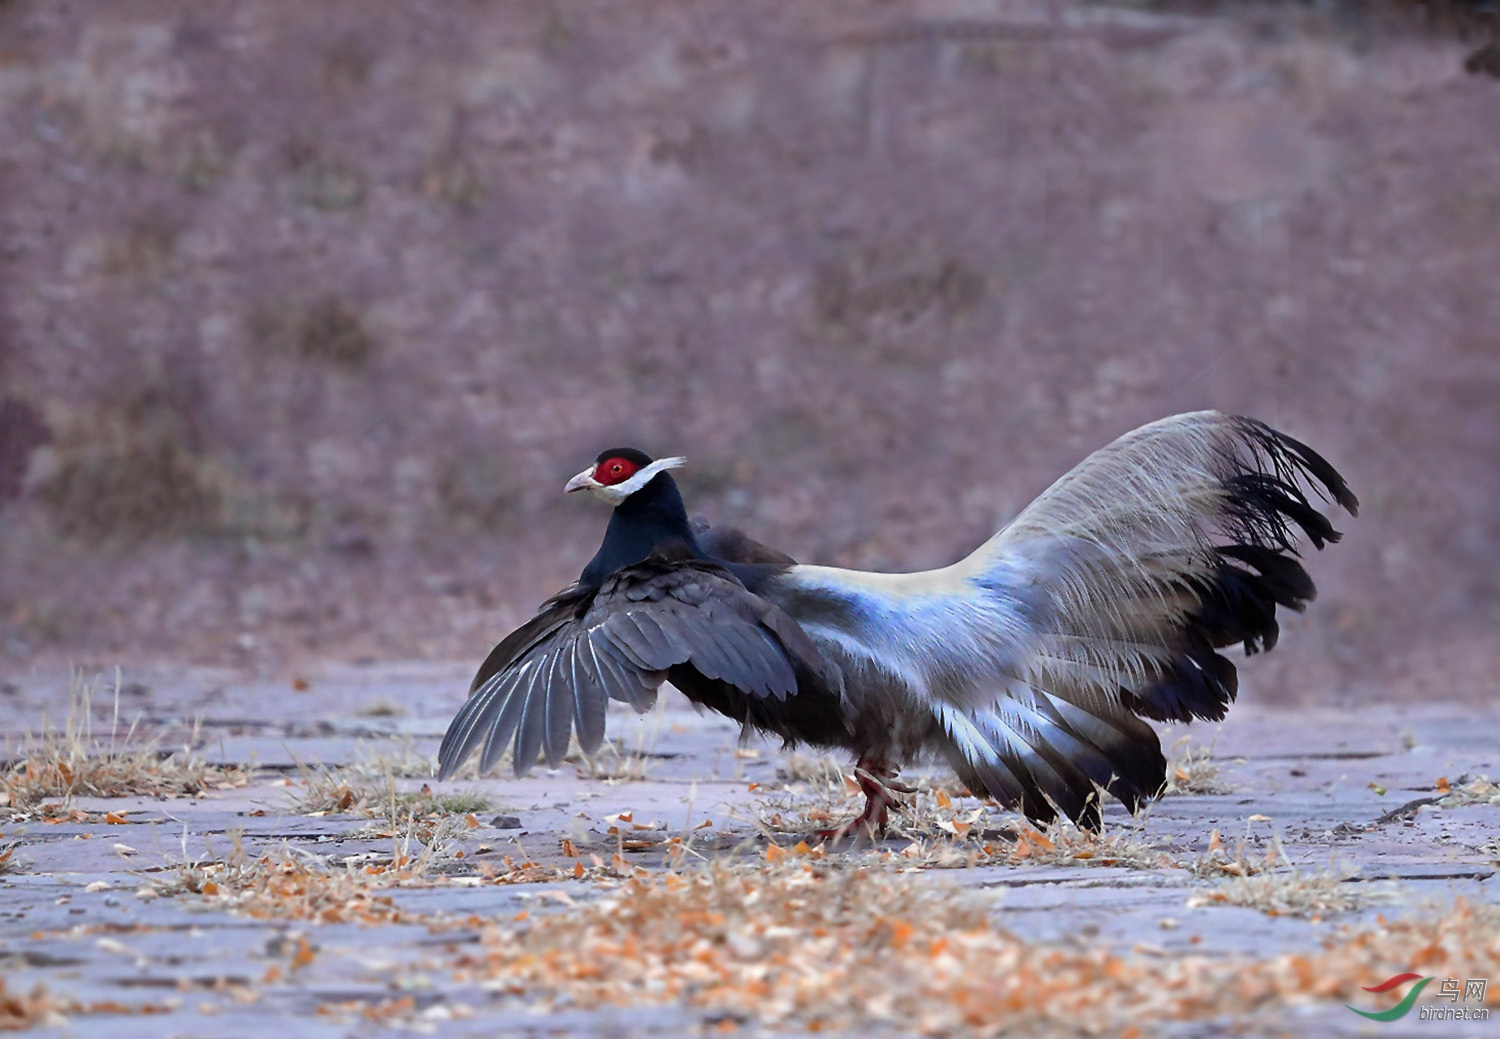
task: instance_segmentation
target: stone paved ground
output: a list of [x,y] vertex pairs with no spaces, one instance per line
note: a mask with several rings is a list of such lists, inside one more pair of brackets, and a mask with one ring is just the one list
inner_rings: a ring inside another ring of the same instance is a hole
[[[610,717],[611,730],[642,779],[588,779],[579,766],[449,784],[489,799],[432,868],[433,884],[391,888],[392,910],[415,922],[321,924],[239,916],[196,896],[140,897],[139,890],[175,877],[170,863],[226,856],[236,829],[250,854],[282,845],[317,855],[391,857],[392,838],[355,834],[371,820],[342,813],[308,816],[292,807],[302,782],[320,766],[430,757],[466,685],[462,668],[329,669],[296,682],[248,684],[223,673],[181,670],[127,677],[120,698],[120,716],[174,739],[188,717],[200,717],[199,751],[209,759],[251,768],[249,785],[180,798],[77,798],[46,821],[0,820],[0,845],[15,845],[14,868],[0,876],[0,975],[12,996],[43,983],[52,994],[89,1004],[155,1007],[161,1014],[87,1013],[42,1030],[56,1035],[366,1035],[397,1025],[450,1035],[694,1033],[719,1026],[695,1011],[664,1009],[549,1012],[454,979],[453,966],[484,919],[555,910],[595,897],[597,883],[475,884],[476,867],[529,860],[563,869],[620,851],[620,813],[629,813],[627,867],[661,868],[663,840],[687,834],[704,856],[746,860],[763,855],[767,838],[757,824],[779,809],[788,820],[821,799],[812,782],[777,777],[785,756],[768,744],[740,745],[731,723],[695,712],[673,694],[641,721],[624,710]],[[1308,874],[1339,867],[1354,876],[1339,887],[1362,898],[1362,907],[1332,919],[1305,919],[1192,900],[1221,889],[1183,869],[993,864],[942,872],[938,880],[981,891],[1000,926],[1025,939],[1091,943],[1167,957],[1186,951],[1257,956],[1317,948],[1337,928],[1453,900],[1492,901],[1500,842],[1500,808],[1492,806],[1394,808],[1435,795],[1437,779],[1500,774],[1500,711],[1429,703],[1362,710],[1235,708],[1226,724],[1193,729],[1195,745],[1210,748],[1228,793],[1167,797],[1153,808],[1138,836],[1179,863],[1202,857],[1213,829],[1253,861],[1280,835],[1289,858]],[[1248,1034],[1396,1035],[1402,1025],[1371,1025],[1332,1001],[1231,1023]],[[13,734],[36,729],[69,702],[66,677],[36,676],[8,684],[0,701],[0,725]],[[96,732],[107,732],[115,704],[105,695],[95,704]],[[1229,1023],[1179,1025],[1171,1034],[1218,1035]],[[1463,1025],[1417,1025],[1413,1016],[1404,1027],[1464,1036]],[[1107,825],[1117,831],[1133,825],[1116,807]],[[1392,950],[1391,974],[1407,969],[1402,950]],[[361,1007],[393,1008],[383,1021],[359,1012]],[[867,855],[868,847],[848,845],[831,855]],[[425,780],[402,777],[399,788],[416,791]]]

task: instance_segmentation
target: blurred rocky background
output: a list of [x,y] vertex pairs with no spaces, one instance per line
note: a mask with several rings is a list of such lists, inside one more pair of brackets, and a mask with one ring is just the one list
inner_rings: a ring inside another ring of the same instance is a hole
[[580,570],[602,533],[604,509],[560,489],[600,448],[621,443],[692,458],[681,477],[692,508],[813,561],[891,570],[945,564],[973,547],[1091,448],[1161,414],[1208,406],[1254,414],[1313,444],[1346,472],[1365,505],[1343,544],[1310,563],[1323,598],[1245,678],[1264,700],[1492,696],[1500,644],[1500,81],[1487,74],[1491,5],[1339,3],[784,2],[74,3],[0,1],[0,656],[4,670],[185,660],[276,673],[321,660],[472,659]]

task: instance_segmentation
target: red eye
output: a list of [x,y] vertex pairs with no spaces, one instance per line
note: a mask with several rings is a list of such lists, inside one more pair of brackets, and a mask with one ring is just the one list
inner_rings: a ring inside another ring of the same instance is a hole
[[621,483],[627,480],[638,471],[638,466],[627,459],[616,457],[605,460],[597,465],[593,478],[601,485],[609,486]]

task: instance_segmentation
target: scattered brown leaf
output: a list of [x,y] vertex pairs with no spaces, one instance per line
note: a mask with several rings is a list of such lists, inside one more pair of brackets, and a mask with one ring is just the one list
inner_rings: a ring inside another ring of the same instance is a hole
[[1389,972],[1390,949],[1421,949],[1423,973],[1491,977],[1500,967],[1500,910],[1459,901],[1444,914],[1340,931],[1320,953],[1251,958],[1113,951],[1027,942],[991,924],[985,905],[924,879],[877,869],[843,868],[836,862],[784,848],[756,868],[710,865],[700,871],[632,877],[601,899],[488,926],[479,952],[464,952],[455,961],[459,981],[476,981],[497,992],[569,1005],[685,1004],[773,1027],[862,1030],[878,1026],[933,1036],[999,1035],[1019,1029],[1118,1032],[1147,1020],[1197,1020],[1323,1001],[1344,1001]]

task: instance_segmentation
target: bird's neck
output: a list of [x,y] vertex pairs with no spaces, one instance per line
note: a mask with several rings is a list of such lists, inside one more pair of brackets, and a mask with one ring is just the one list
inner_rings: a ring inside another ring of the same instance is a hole
[[622,568],[642,562],[655,551],[670,545],[685,546],[693,557],[702,557],[702,552],[692,531],[682,499],[675,481],[665,471],[613,509],[604,539],[598,551],[580,576],[580,584],[597,588],[611,574]]

